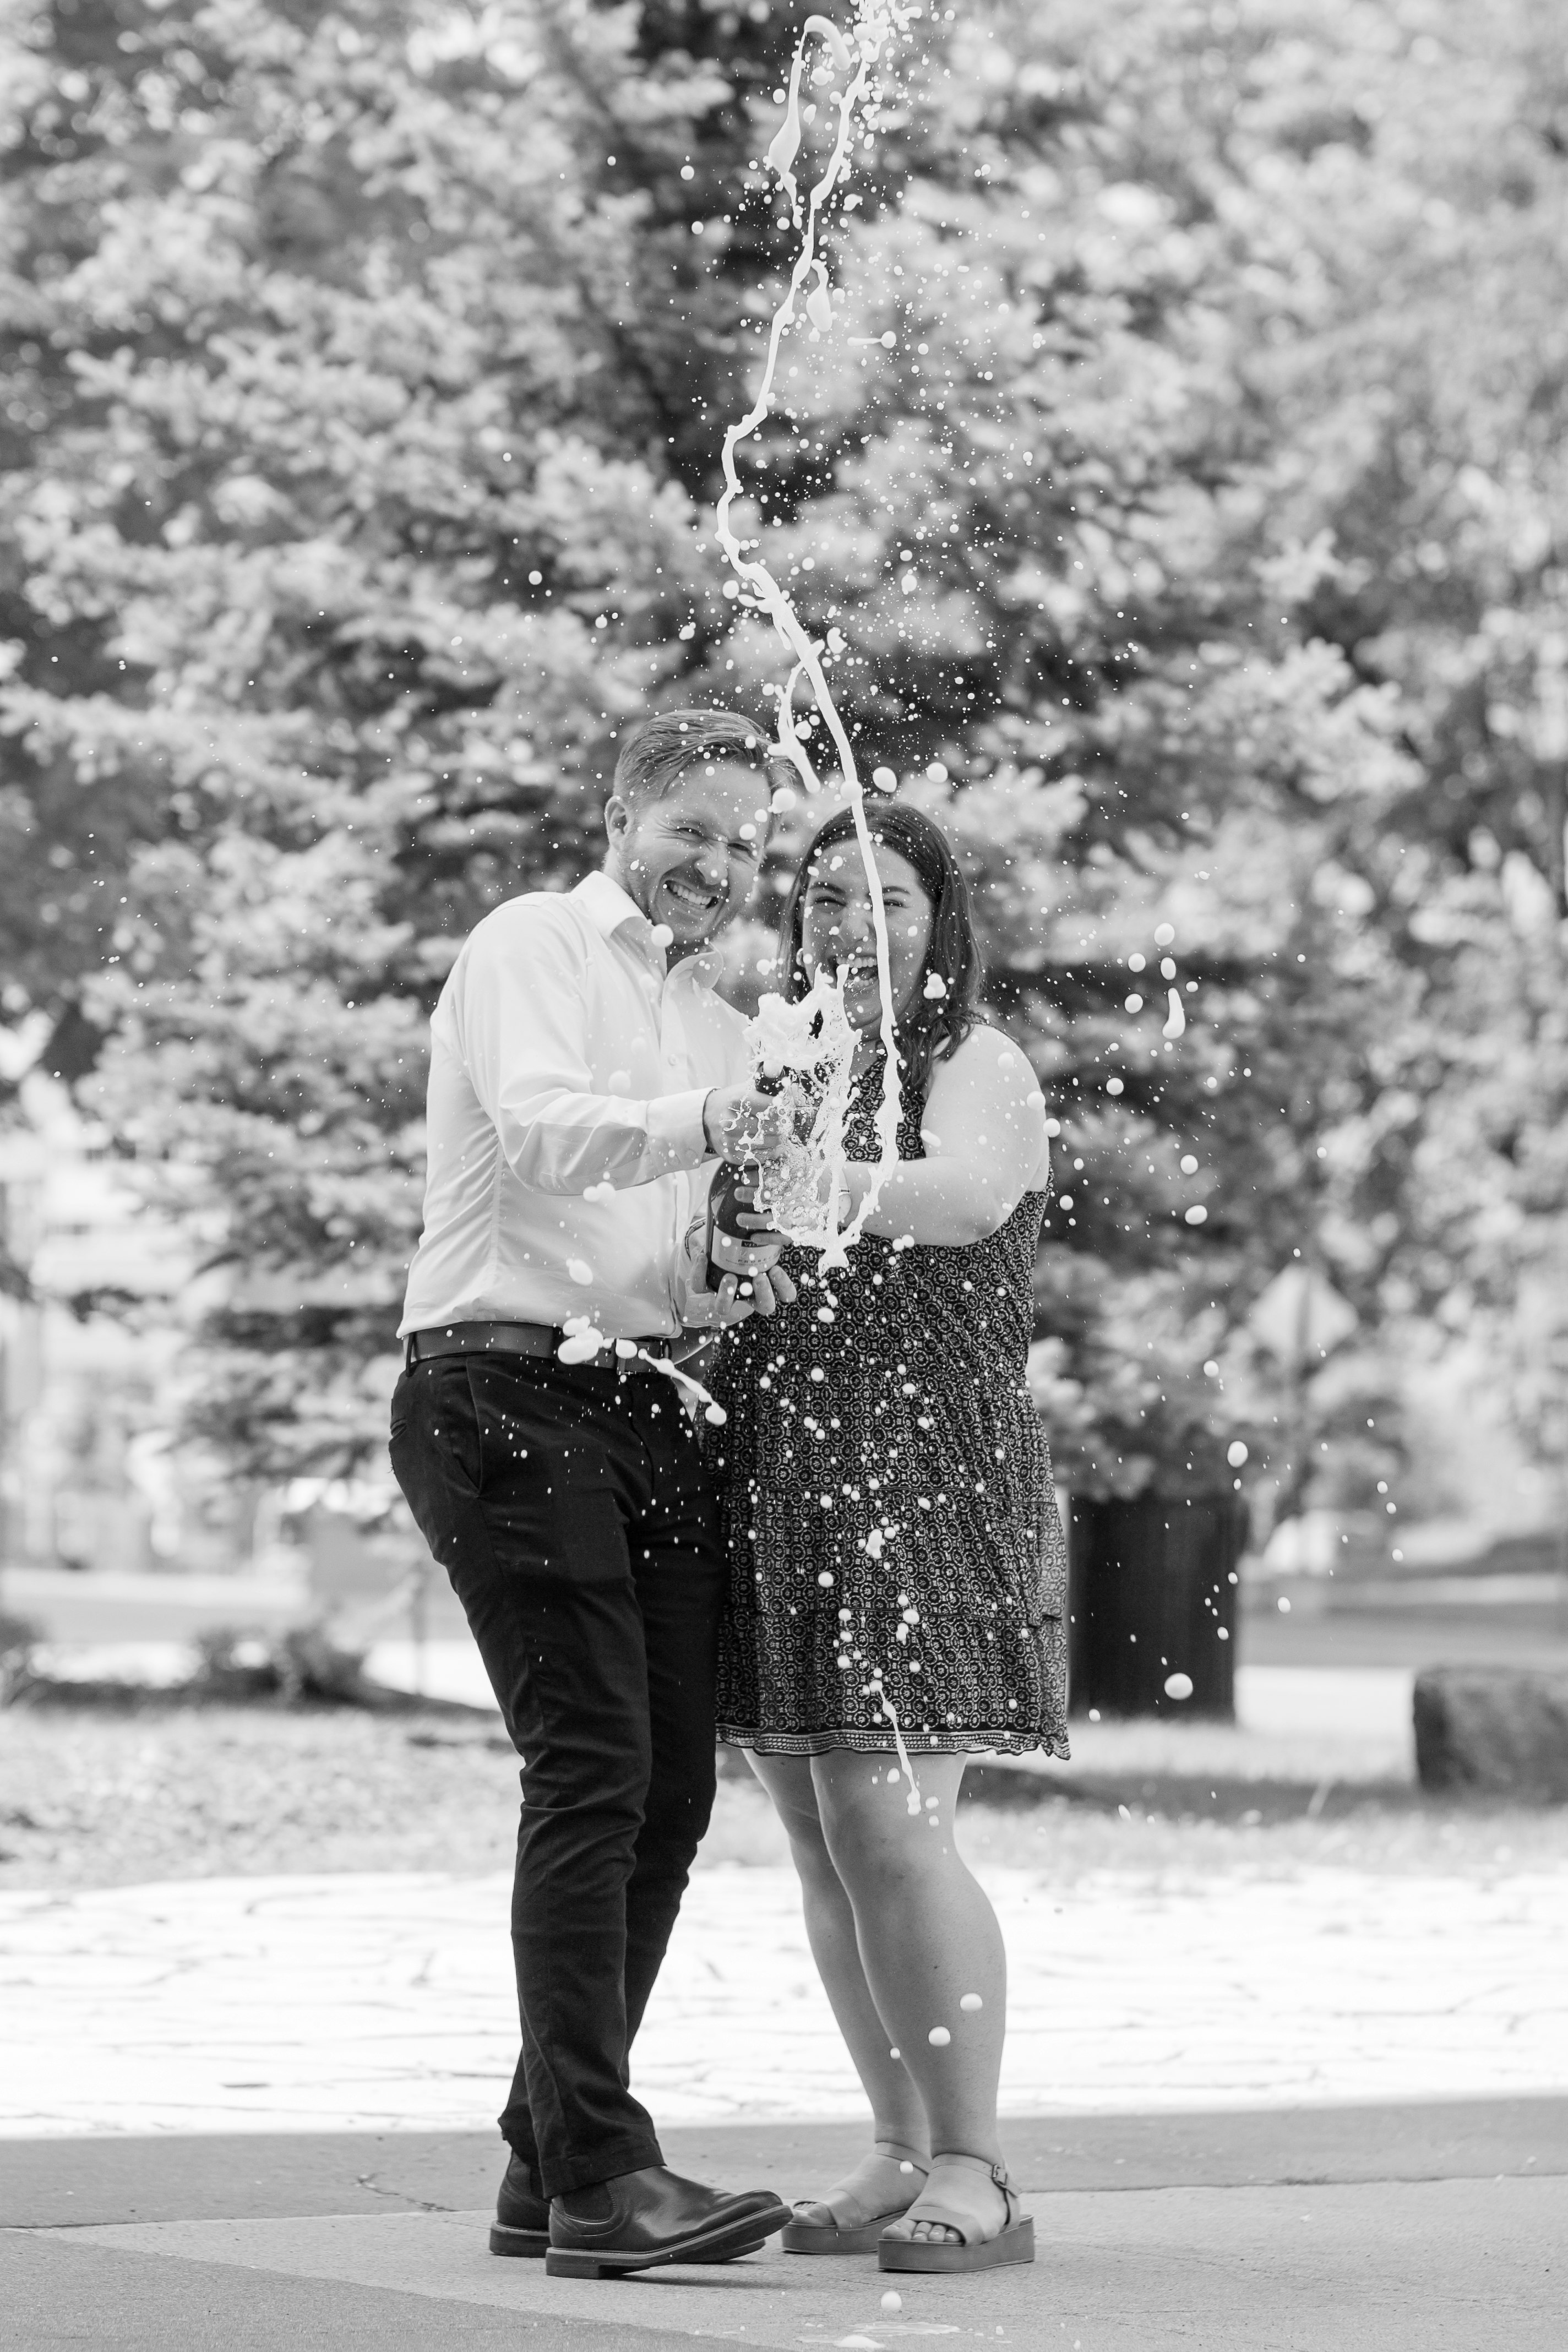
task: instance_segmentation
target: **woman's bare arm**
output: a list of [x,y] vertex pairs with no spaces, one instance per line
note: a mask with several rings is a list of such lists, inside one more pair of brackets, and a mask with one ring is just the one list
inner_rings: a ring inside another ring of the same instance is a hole
[[[1020,1051],[997,1031],[975,1028],[950,1057],[934,1064],[921,1128],[927,1155],[924,1160],[903,1162],[883,1185],[865,1229],[879,1236],[940,1246],[969,1246],[1000,1230],[1026,1192],[1043,1187],[1049,1166],[1044,1101],[1036,1075]],[[856,1209],[870,1188],[874,1171],[870,1164],[851,1163],[846,1175]]]

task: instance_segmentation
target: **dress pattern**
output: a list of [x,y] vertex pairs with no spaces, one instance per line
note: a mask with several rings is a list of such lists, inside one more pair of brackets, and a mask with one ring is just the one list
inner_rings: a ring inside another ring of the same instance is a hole
[[[895,1718],[911,1753],[1039,1749],[1066,1758],[1066,1551],[1045,1439],[1026,1383],[1035,1255],[1047,1194],[1033,1192],[995,1234],[970,1247],[899,1246],[868,1234],[851,1251],[849,1266],[821,1276],[814,1251],[790,1249],[784,1261],[799,1289],[796,1302],[727,1332],[711,1387],[729,1417],[711,1437],[731,1576],[721,1643],[718,1709],[721,1739],[765,1753],[813,1754],[838,1748],[893,1751]],[[849,1158],[874,1160],[880,1055],[858,1080],[847,1141]],[[918,1107],[906,1108],[898,1138],[901,1159],[923,1158]]]

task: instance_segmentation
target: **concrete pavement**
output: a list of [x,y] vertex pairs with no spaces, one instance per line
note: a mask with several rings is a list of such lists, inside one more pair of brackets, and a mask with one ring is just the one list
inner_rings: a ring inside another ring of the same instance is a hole
[[[489,2135],[14,2140],[0,2150],[0,2215],[31,2224],[0,2235],[0,2291],[17,2352],[82,2343],[118,2352],[222,2346],[225,2352],[405,2352],[535,2342],[572,2352],[657,2352],[683,2341],[731,2347],[900,2347],[917,2337],[1078,2352],[1560,2352],[1568,2311],[1568,2098],[1540,2098],[1230,2113],[1016,2120],[1009,2127],[1012,2162],[1035,2210],[1041,2256],[1036,2265],[971,2279],[887,2278],[867,2259],[816,2263],[768,2251],[720,2271],[677,2270],[605,2284],[548,2280],[538,2264],[498,2262],[485,2252],[486,2205],[499,2168]],[[858,2135],[850,2126],[727,2126],[667,2135],[669,2161],[722,2182],[809,2191],[843,2161]]]

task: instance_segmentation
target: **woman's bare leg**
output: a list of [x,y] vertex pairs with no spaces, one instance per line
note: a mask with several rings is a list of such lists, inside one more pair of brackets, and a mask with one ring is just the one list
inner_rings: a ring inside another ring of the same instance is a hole
[[[892,2041],[866,1980],[853,1907],[828,1853],[818,1811],[811,1759],[748,1755],[787,1832],[803,1893],[803,1906],[809,1944],[831,2007],[872,2109],[874,2140],[899,2154],[868,2158],[823,2200],[837,2219],[849,2221],[895,2210],[922,2186],[928,2148],[924,2107],[910,2071],[889,2053]],[[900,2170],[900,2160],[919,2164],[914,2171]]]
[[[889,1780],[889,1759],[838,1748],[811,1760],[816,1814],[827,1856],[853,1910],[858,1954],[870,2001],[920,2093],[931,2149],[1000,2161],[996,2104],[1005,2021],[1005,1958],[1001,1933],[989,1902],[955,1848],[952,1822],[964,1760],[961,1755],[917,1759],[921,1796],[937,1805],[914,1819],[907,1809],[908,1781]],[[957,2236],[938,2223],[891,2224],[897,2232],[942,2240]],[[1003,2211],[1001,2192],[988,2184],[984,2195]],[[969,2172],[965,2202],[973,2204],[974,2175]]]

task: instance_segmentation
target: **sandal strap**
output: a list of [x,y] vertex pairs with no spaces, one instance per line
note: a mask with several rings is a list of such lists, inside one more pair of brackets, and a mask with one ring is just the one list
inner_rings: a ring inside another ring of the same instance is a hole
[[985,2175],[1008,2196],[1016,2194],[1005,2161],[981,2158],[961,2151],[944,2151],[934,2152],[930,2163],[934,2167],[940,2164],[968,2168]]
[[[863,2212],[858,2221],[837,2209],[836,2199],[857,2207],[862,2202],[853,2190],[841,2184],[822,2198],[796,2200],[794,2209],[798,2216],[809,2217],[811,2208],[819,2208],[829,2215],[833,2226],[843,2231],[862,2228],[884,2218],[882,2214]],[[888,2161],[910,2165],[910,2170],[928,2177],[932,2159],[913,2147],[890,2140],[874,2141],[872,2154]]]
[[[940,2167],[967,2170],[984,2177],[1002,2192],[1004,2203],[1003,2229],[1012,2228],[1022,2217],[1021,2198],[1013,2184],[1005,2163],[958,2151],[937,2151],[931,2158],[932,2173]],[[931,2221],[958,2231],[965,2245],[985,2242],[970,2232],[981,2226],[976,2217],[967,2217],[951,2209],[942,2210],[940,2187],[934,2190],[929,2185],[910,2210],[905,2219]]]

